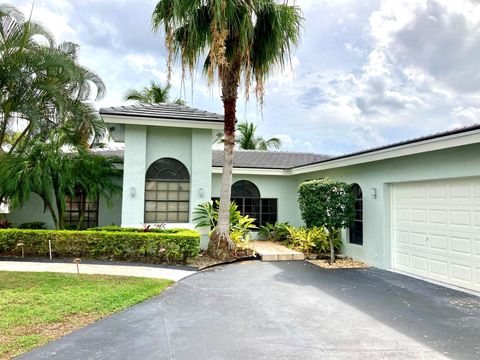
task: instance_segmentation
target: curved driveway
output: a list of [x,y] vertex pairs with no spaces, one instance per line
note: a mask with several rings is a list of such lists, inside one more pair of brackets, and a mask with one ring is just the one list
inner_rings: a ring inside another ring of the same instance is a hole
[[421,359],[480,359],[480,298],[396,274],[375,269],[357,270],[322,270],[308,263],[298,262],[265,263],[254,261],[218,267],[184,279],[158,297],[106,318],[25,355],[22,359],[180,359],[184,360],[247,359]]

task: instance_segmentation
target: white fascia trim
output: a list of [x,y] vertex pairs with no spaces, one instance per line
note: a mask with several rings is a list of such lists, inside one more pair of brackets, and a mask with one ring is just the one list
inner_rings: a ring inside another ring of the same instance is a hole
[[[291,174],[292,173],[288,170],[278,169],[272,169],[252,168],[233,168],[233,174],[246,175],[258,175],[281,176],[286,176]],[[223,172],[223,168],[221,167],[212,167],[212,174],[222,174]]]
[[422,153],[467,145],[471,144],[480,143],[480,129],[466,133],[453,134],[447,137],[441,137],[403,145],[381,150],[325,162],[316,164],[302,166],[291,170],[290,174],[294,175],[307,173],[348,166],[394,158]]
[[223,123],[221,123],[210,121],[181,120],[169,119],[165,119],[142,117],[130,116],[126,116],[103,114],[105,115],[101,115],[105,123],[115,123],[120,124],[141,125],[151,126],[170,127],[189,128],[206,129],[223,129],[224,127]]

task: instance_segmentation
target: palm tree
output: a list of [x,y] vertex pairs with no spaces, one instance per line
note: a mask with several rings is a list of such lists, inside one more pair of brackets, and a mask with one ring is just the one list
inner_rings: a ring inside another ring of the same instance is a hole
[[210,255],[219,258],[227,258],[232,255],[235,245],[229,236],[229,214],[235,134],[236,107],[240,82],[243,77],[245,85],[245,92],[247,99],[252,81],[256,82],[255,91],[260,107],[263,105],[264,85],[269,72],[276,66],[284,67],[289,60],[290,50],[298,44],[303,21],[300,7],[286,3],[279,4],[274,0],[159,0],[152,15],[152,25],[154,30],[164,29],[168,55],[167,66],[170,80],[174,58],[180,58],[183,77],[188,70],[193,77],[200,60],[206,55],[203,69],[211,86],[217,77],[221,88],[221,97],[224,108],[224,158],[218,223],[211,236],[209,247]]
[[[105,133],[105,126],[92,105],[86,101],[90,99],[97,100],[105,95],[105,86],[100,77],[90,70],[78,64],[78,45],[68,42],[55,46],[54,38],[43,26],[30,20],[26,20],[21,12],[13,6],[0,4],[0,154],[4,153],[4,145],[8,145],[8,152],[13,153],[19,145],[22,151],[32,138],[50,133],[53,128],[69,130],[64,133],[73,141],[82,142],[86,147],[89,140],[96,143]],[[27,124],[20,132],[15,133],[16,127],[14,125],[17,119],[24,120]],[[42,40],[46,40],[46,45]]]
[[88,198],[95,198],[101,195],[109,201],[114,194],[118,193],[121,189],[112,178],[121,175],[120,171],[114,166],[113,161],[102,156],[93,154],[82,148],[73,153],[65,153],[59,143],[55,141],[44,142],[36,140],[25,152],[12,154],[0,162],[0,188],[13,207],[21,206],[27,202],[32,193],[36,194],[43,200],[44,208],[50,212],[56,229],[65,229],[66,201],[67,194],[73,196],[80,187]]
[[[169,102],[169,93],[171,88],[170,84],[163,86],[152,81],[149,87],[143,87],[140,91],[135,89],[130,89],[125,93],[124,100],[129,101],[136,101],[137,103],[154,104],[166,103]],[[180,99],[176,99],[174,103],[178,105],[185,105],[184,101]]]
[[272,148],[278,150],[281,146],[281,139],[274,137],[266,140],[262,137],[256,135],[257,124],[255,125],[246,121],[237,125],[237,131],[239,134],[237,141],[240,149],[249,150],[260,150],[264,151],[268,150]]

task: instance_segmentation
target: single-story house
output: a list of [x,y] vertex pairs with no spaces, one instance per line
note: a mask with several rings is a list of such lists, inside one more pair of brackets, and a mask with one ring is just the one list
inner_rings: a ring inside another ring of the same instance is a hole
[[[393,270],[473,290],[480,291],[480,125],[474,125],[341,156],[304,153],[259,151],[235,151],[232,194],[243,213],[253,215],[259,223],[288,222],[293,225],[303,225],[297,202],[297,188],[304,180],[328,177],[353,184],[357,199],[355,225],[344,233],[344,252],[348,255],[380,268]],[[115,200],[109,209],[103,198],[88,205],[88,226],[116,224],[128,227],[144,224],[166,223],[172,226],[192,226],[194,208],[199,204],[220,196],[223,152],[211,149],[214,135],[223,129],[223,119],[221,115],[173,104],[110,107],[101,109],[100,114],[108,125],[113,140],[124,143],[124,150],[102,152],[107,156],[116,156],[123,167],[123,194]],[[15,224],[35,220],[44,221],[52,225],[48,214],[44,213],[40,199],[33,199],[30,203],[10,214],[9,219]],[[78,219],[78,204],[72,198],[69,207],[69,221],[73,223]],[[209,237],[203,234],[202,246],[206,246]]]

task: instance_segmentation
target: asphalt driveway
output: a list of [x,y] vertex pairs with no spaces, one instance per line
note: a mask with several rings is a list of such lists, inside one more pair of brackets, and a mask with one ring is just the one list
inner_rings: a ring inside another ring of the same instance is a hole
[[24,355],[21,359],[180,359],[184,360],[245,359],[471,359],[480,359],[480,298],[400,275],[375,269],[359,270],[322,270],[305,262],[287,262],[277,263],[245,262],[215,268],[184,279],[158,297],[116,314]]

